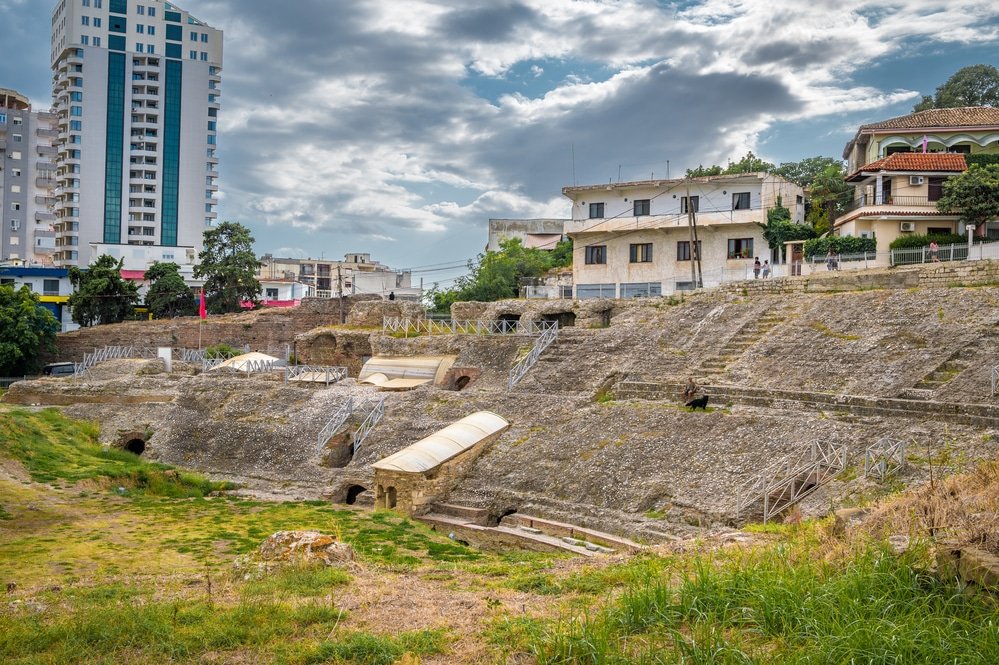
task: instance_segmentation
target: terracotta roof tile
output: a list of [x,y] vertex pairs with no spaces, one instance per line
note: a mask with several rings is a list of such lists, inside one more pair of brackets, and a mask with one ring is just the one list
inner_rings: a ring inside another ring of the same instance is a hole
[[852,179],[861,172],[884,171],[947,171],[960,173],[968,168],[963,154],[953,153],[896,153],[889,156],[867,164],[848,176],[847,181]]
[[894,129],[948,127],[986,126],[990,125],[999,126],[999,108],[978,106],[974,107],[962,107],[926,110],[861,126],[860,130],[885,129]]

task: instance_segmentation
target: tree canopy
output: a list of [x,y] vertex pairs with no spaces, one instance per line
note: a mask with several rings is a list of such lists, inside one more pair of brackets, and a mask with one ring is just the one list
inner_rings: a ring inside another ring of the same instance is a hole
[[730,161],[725,168],[718,165],[711,165],[707,167],[700,165],[694,169],[687,169],[686,174],[687,178],[760,172],[770,172],[775,169],[775,165],[756,156],[753,152],[749,151],[746,155],[734,162]]
[[432,289],[430,293],[435,311],[446,312],[455,301],[478,301],[485,302],[518,297],[521,279],[538,277],[555,267],[566,267],[572,264],[572,240],[561,240],[552,252],[534,248],[525,248],[519,238],[512,238],[501,242],[499,251],[488,251],[478,256],[476,261],[469,264],[470,274],[457,279],[453,287],[445,290]]
[[197,307],[193,293],[180,274],[180,266],[172,262],[154,262],[147,270],[145,274],[146,280],[150,283],[145,298],[145,304],[155,318],[169,318],[180,316],[192,315],[196,313]]
[[992,164],[985,166],[973,164],[964,173],[943,182],[943,193],[936,205],[941,212],[959,212],[961,220],[976,227],[990,220],[999,218],[999,164]]
[[84,327],[121,322],[133,314],[135,305],[139,300],[137,284],[120,277],[124,259],[118,260],[108,255],[102,255],[88,268],[82,270],[76,267],[69,267],[69,278],[74,287],[74,292],[69,299],[73,321]]
[[194,277],[205,279],[204,289],[207,310],[214,315],[241,311],[245,302],[250,302],[255,306],[259,304],[260,284],[255,276],[260,264],[253,250],[254,239],[247,228],[240,223],[226,221],[204,232],[204,249],[199,255],[199,263],[194,270]]
[[915,112],[936,108],[946,108],[970,106],[984,106],[999,107],[999,69],[991,65],[979,64],[962,68],[952,75],[947,81],[937,88],[934,96],[923,96],[921,101],[913,107]]
[[763,231],[763,236],[771,249],[783,248],[785,242],[796,240],[807,240],[815,237],[815,231],[809,226],[794,223],[789,209],[783,206],[781,199],[778,197],[777,205],[767,211],[767,223]]
[[26,285],[16,290],[12,286],[4,285],[0,287],[0,376],[20,376],[37,370],[39,353],[43,350],[54,350],[54,341],[61,326],[52,313],[40,305],[38,297]]

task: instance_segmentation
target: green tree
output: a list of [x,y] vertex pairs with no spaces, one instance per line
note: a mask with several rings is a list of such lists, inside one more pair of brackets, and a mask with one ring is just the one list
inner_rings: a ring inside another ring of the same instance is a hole
[[253,251],[254,239],[247,228],[240,223],[226,221],[204,232],[204,249],[199,255],[200,263],[194,268],[194,277],[205,279],[204,290],[206,297],[206,307],[209,312],[217,314],[242,311],[242,302],[251,302],[255,306],[259,304],[260,284],[255,275],[261,265]]
[[721,175],[723,172],[723,168],[718,165],[713,165],[706,167],[700,165],[694,169],[686,169],[686,178],[703,177]]
[[54,341],[61,326],[52,313],[40,305],[38,297],[26,285],[17,290],[10,286],[0,286],[0,376],[19,376],[38,370],[38,354],[43,350],[54,351]]
[[763,236],[771,249],[783,249],[786,242],[797,240],[807,240],[815,237],[815,231],[809,226],[794,223],[789,209],[783,206],[780,198],[778,196],[777,205],[767,211],[767,223],[764,227]]
[[150,282],[145,298],[145,305],[155,318],[169,318],[196,314],[197,307],[193,293],[180,274],[180,268],[178,264],[171,262],[154,262],[147,270],[145,274],[146,280]]
[[822,156],[815,156],[795,162],[784,162],[771,172],[804,187],[810,187],[818,176],[831,166],[837,167],[842,173],[842,161],[834,158]]
[[992,164],[985,166],[973,164],[964,173],[943,182],[943,193],[936,205],[941,212],[958,212],[961,220],[979,228],[979,235],[985,222],[999,218],[999,164]]
[[74,287],[74,292],[69,299],[73,321],[84,327],[121,322],[134,313],[134,306],[139,300],[137,285],[120,277],[124,259],[117,260],[108,255],[101,255],[89,268],[82,270],[76,267],[70,267],[69,274],[70,280]]
[[943,84],[937,88],[935,96],[923,96],[921,101],[913,107],[916,112],[936,108],[948,108],[970,106],[984,106],[999,107],[999,69],[991,65],[980,64],[961,68]]
[[852,189],[844,179],[845,173],[841,162],[827,166],[814,176],[809,186],[809,197],[808,208],[805,221],[809,221],[816,233],[820,234],[828,231],[832,221],[844,213],[852,197]]
[[758,157],[751,151],[736,162],[729,162],[723,173],[725,175],[746,173],[765,172],[771,172],[776,168],[775,165]]
[[571,265],[572,247],[571,241],[565,240],[560,242],[554,251],[547,251],[534,248],[525,248],[519,238],[512,238],[501,242],[499,251],[488,251],[478,256],[476,261],[469,263],[470,274],[457,279],[451,289],[431,289],[429,296],[435,311],[446,312],[455,301],[475,301],[486,302],[518,297],[521,279],[539,277],[553,268]]

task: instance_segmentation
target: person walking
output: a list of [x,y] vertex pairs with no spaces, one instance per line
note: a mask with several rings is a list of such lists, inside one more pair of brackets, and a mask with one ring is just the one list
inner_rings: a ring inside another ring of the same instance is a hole
[[769,279],[771,272],[771,267],[768,260],[765,260],[762,267],[762,275],[763,279]]
[[761,271],[761,264],[758,257],[755,257],[755,261],[753,267],[754,279],[758,279]]
[[929,247],[929,257],[932,262],[940,262],[939,255],[939,248],[937,243],[935,240],[931,240]]

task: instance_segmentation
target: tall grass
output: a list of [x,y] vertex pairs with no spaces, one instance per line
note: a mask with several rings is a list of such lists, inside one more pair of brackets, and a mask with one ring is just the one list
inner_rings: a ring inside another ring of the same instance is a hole
[[621,595],[598,613],[542,626],[532,631],[527,644],[541,665],[643,663],[999,663],[999,610],[995,604],[963,593],[962,589],[919,570],[925,553],[918,551],[899,557],[873,545],[847,561],[829,562],[802,557],[784,547],[773,547],[718,563],[701,557],[685,570],[674,570],[630,584]]

